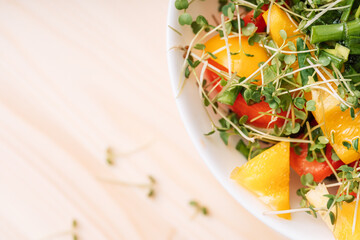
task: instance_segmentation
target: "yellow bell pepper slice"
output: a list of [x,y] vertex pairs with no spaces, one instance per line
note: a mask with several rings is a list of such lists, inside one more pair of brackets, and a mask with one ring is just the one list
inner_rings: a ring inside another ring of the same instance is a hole
[[[240,167],[235,168],[231,174],[231,179],[236,180],[238,183],[254,193],[261,200],[271,208],[274,210],[290,210],[289,195],[290,162],[289,164],[290,152],[290,143],[286,142],[281,142],[266,150]],[[291,215],[289,214],[281,214],[278,216],[287,219],[291,219]]]

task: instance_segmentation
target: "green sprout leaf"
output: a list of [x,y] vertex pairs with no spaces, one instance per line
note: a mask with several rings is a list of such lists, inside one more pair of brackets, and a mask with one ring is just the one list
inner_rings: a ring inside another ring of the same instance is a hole
[[208,54],[212,57],[210,58],[217,59],[217,58],[213,53],[209,52],[208,52],[206,53]]
[[250,36],[255,33],[256,29],[257,29],[254,23],[249,23],[244,27],[242,29],[242,34],[245,36]]
[[318,139],[321,144],[328,144],[329,142],[329,140],[324,136],[320,136]]
[[246,159],[248,159],[250,151],[250,150],[247,146],[243,141],[243,140],[240,139],[236,146],[236,150],[238,151],[246,157]]
[[353,140],[352,143],[353,149],[356,151],[358,151],[359,138],[357,138]]
[[340,171],[345,172],[350,172],[354,171],[354,168],[351,167],[347,165],[343,165],[341,166],[336,170]]
[[295,63],[296,59],[296,55],[286,55],[284,58],[285,63],[288,65],[293,65],[291,64]]
[[176,0],[175,3],[175,7],[179,10],[187,9],[189,5],[188,1],[186,0]]
[[239,120],[239,124],[242,125],[246,123],[248,119],[248,116],[247,115],[243,115]]
[[307,173],[309,174],[302,175],[300,179],[300,180],[302,184],[302,185],[306,186],[310,186],[314,184],[314,178],[312,174],[311,173]]
[[219,131],[220,137],[225,144],[226,145],[228,145],[229,135],[228,133],[224,131],[220,131],[220,133]]
[[241,88],[240,86],[230,86],[229,88],[224,91],[219,93],[217,100],[219,102],[224,104],[231,105],[232,106],[236,100],[240,92]]
[[188,13],[184,13],[180,15],[178,20],[180,25],[191,25],[192,23],[192,16]]
[[355,118],[355,112],[354,108],[351,108],[350,111],[350,115],[353,121]]
[[203,44],[199,44],[199,43],[195,45],[194,48],[198,50],[203,50],[207,47]]
[[290,41],[288,43],[288,48],[292,51],[296,51],[296,48],[294,43]]
[[208,22],[204,16],[200,15],[196,18],[196,23],[203,27],[205,27],[209,25]]
[[287,39],[287,34],[285,30],[280,30],[280,35],[284,41]]
[[345,195],[344,200],[345,202],[350,203],[354,201],[355,197],[352,195]]
[[222,87],[226,86],[228,82],[223,78],[221,76],[220,84]]
[[334,225],[336,220],[335,215],[331,210],[329,213],[329,214],[332,226],[333,225]]
[[331,159],[334,161],[339,161],[340,159],[333,149],[332,148],[332,152]]
[[189,205],[195,208],[196,209],[196,213],[200,213],[206,216],[206,215],[210,214],[209,213],[208,209],[204,206],[203,206],[198,202],[194,200],[191,200],[189,203]]
[[[300,75],[302,86],[308,85],[309,77],[313,76],[315,70],[312,68],[309,69],[301,70]],[[311,55],[310,53],[299,53],[297,54],[298,58],[299,68],[301,68],[309,66],[307,59],[312,56]],[[296,42],[297,50],[298,51],[300,51],[309,50],[307,46],[302,38],[297,38]]]
[[320,56],[322,57],[319,57],[319,61],[318,62],[324,66],[328,66],[330,63],[331,62],[329,58],[324,56]]
[[215,133],[215,130],[213,130],[209,132],[203,135],[208,136],[209,136]]
[[316,102],[313,100],[309,100],[308,102],[307,100],[306,106],[306,110],[309,111],[315,111],[316,109],[315,104],[316,106]]
[[306,102],[307,101],[303,98],[297,97],[294,99],[294,104],[297,108],[302,109],[303,109]]
[[188,65],[185,70],[185,77],[188,78],[189,78],[190,74],[190,70]]
[[231,19],[232,17],[228,15],[230,14],[229,13],[233,16],[233,14],[235,10],[235,4],[231,2],[232,3],[229,3],[223,6],[222,8],[222,12],[223,14]]
[[[250,46],[252,46],[256,43],[254,42],[258,43],[262,40],[261,39],[260,35],[259,35],[255,33],[256,34],[254,34],[250,37],[248,38],[248,42]],[[252,57],[255,55],[246,54],[248,55],[246,56],[250,55]]]
[[343,146],[344,146],[349,150],[351,148],[351,144],[349,142],[345,141],[342,142]]
[[341,103],[340,106],[341,111],[343,112],[347,110],[348,108],[345,104]]

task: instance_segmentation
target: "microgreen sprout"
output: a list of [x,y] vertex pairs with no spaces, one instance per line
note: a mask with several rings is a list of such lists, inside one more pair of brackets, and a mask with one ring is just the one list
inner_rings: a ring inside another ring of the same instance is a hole
[[143,188],[148,190],[147,196],[150,197],[156,196],[155,195],[155,189],[156,181],[154,177],[150,175],[148,175],[148,177],[149,183],[138,183],[123,181],[115,179],[113,179],[98,177],[98,180],[102,182],[111,184],[125,186],[130,187]]
[[182,36],[182,34],[177,30],[173,27],[169,25],[168,26],[169,28],[179,35]]
[[78,227],[78,223],[76,219],[73,219],[72,224],[72,229],[73,233],[72,234],[73,240],[78,240],[78,234],[77,236],[76,230]]
[[110,165],[114,165],[115,161],[114,157],[115,159],[114,153],[112,148],[108,147],[106,150],[106,162]]
[[111,166],[115,165],[117,159],[127,157],[131,155],[142,151],[150,146],[153,142],[153,140],[151,140],[139,146],[125,152],[115,152],[114,148],[108,146],[105,152],[105,159],[107,164]]
[[191,200],[190,202],[189,200],[189,205],[195,208],[195,212],[192,218],[193,218],[200,213],[205,216],[209,215],[209,211],[208,211],[207,207],[204,206],[197,201],[195,200]]
[[73,240],[79,240],[77,231],[78,225],[78,221],[75,219],[72,220],[72,221],[70,230],[68,230],[51,234],[45,237],[38,239],[41,240],[50,240],[61,237],[66,236],[71,236]]

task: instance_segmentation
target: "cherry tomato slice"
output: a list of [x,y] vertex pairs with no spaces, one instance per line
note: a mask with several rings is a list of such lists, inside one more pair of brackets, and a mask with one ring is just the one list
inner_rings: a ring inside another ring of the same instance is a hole
[[258,28],[256,32],[264,32],[266,29],[266,24],[262,16],[262,13],[258,15],[255,19],[254,16],[254,10],[253,10],[248,13],[247,14],[243,19],[245,26],[250,23],[253,23]]
[[[263,101],[250,105],[247,104],[245,100],[241,94],[239,94],[233,106],[229,107],[239,116],[247,115],[248,119],[247,123],[253,126],[261,128],[272,128],[276,125],[275,124],[279,127],[283,126],[285,120],[281,118],[277,118],[277,120],[273,122],[269,125],[272,119],[272,116],[268,115],[263,115],[262,117],[258,118],[261,113],[269,111],[271,109],[267,103]],[[286,112],[283,112],[278,115],[286,116]],[[257,120],[252,120],[255,118]]]
[[[304,174],[310,173],[314,176],[314,181],[319,182],[323,181],[326,177],[330,176],[333,172],[327,162],[320,163],[315,160],[312,162],[307,161],[306,158],[308,150],[308,144],[302,143],[298,145],[301,147],[301,151],[300,155],[297,155],[293,147],[291,147],[290,152],[290,164],[291,166],[299,176],[306,175]],[[341,160],[333,161],[331,157],[332,153],[332,148],[329,143],[326,147],[326,156],[332,166],[335,170],[345,164]]]
[[[268,104],[264,101],[250,105],[247,104],[245,100],[241,94],[239,94],[233,106],[229,106],[231,110],[235,112],[239,116],[247,115],[248,117],[247,124],[251,125],[255,127],[264,128],[274,128],[275,124],[279,127],[283,126],[285,120],[280,118],[273,122],[269,125],[272,119],[271,115],[264,115],[253,122],[252,119],[256,118],[263,112],[267,112],[271,109]],[[209,83],[215,81],[214,85],[220,80],[219,75],[214,72],[208,69],[207,68],[205,75]],[[210,59],[208,63],[223,71],[227,71],[227,69],[221,65]],[[222,88],[219,84],[216,88],[216,92],[220,92]],[[283,112],[279,114],[286,117],[286,112]],[[218,79],[218,81],[215,80]]]

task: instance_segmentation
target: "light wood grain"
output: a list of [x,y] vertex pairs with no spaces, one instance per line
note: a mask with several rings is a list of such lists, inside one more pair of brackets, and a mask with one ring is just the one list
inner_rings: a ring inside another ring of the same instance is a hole
[[[284,239],[256,219],[229,196],[213,177],[193,147],[180,120],[170,88],[167,70],[165,40],[167,3],[163,0],[147,1],[97,0],[30,0],[1,0],[0,5],[0,151],[1,155],[0,180],[0,239],[38,239],[54,233],[69,230],[72,219],[76,218],[79,224],[78,233],[80,240],[97,239]],[[149,174],[153,175],[158,182],[154,199],[147,198],[145,189],[118,186],[99,181],[98,177],[125,180],[131,182],[146,182]],[[191,220],[194,211],[187,203],[193,198],[207,206],[210,212],[209,218],[200,215]],[[105,160],[105,150],[110,145],[119,155],[115,167],[109,167]],[[71,239],[70,234],[51,239]]]

